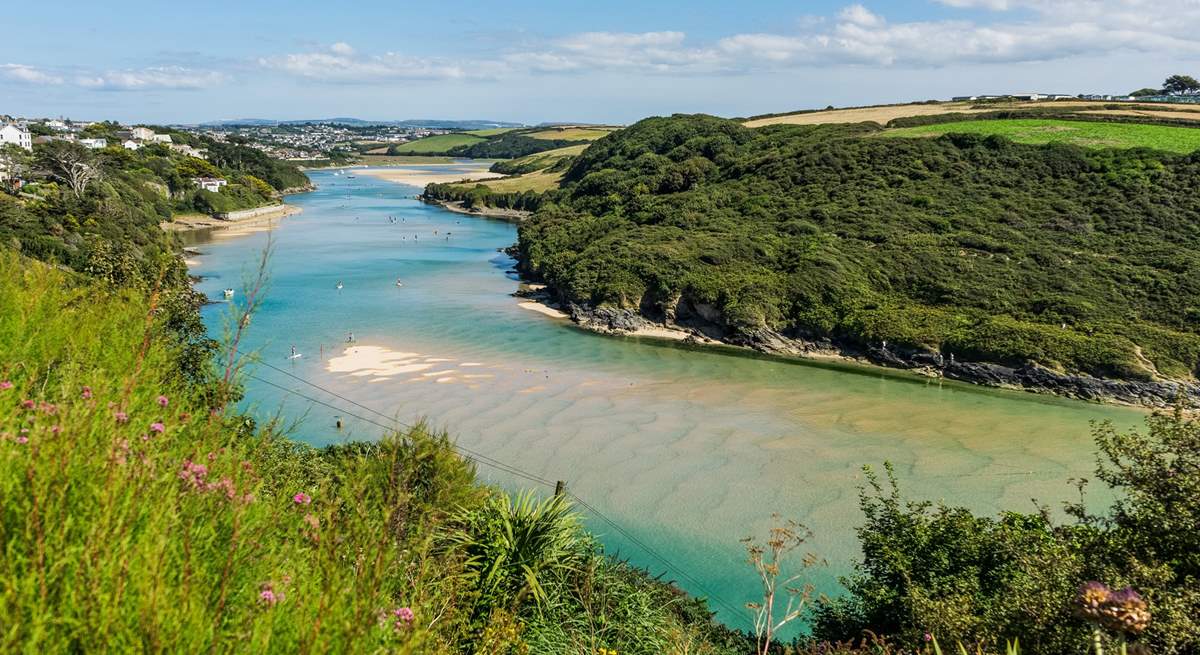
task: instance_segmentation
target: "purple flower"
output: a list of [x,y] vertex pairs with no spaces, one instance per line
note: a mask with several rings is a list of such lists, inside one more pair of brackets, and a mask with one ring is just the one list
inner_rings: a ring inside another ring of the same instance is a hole
[[169,401],[168,397],[164,395],[160,395],[157,399],[158,404],[162,407],[166,407],[168,405]]
[[119,423],[126,423],[128,420],[128,416],[126,412],[122,411],[118,411],[114,413],[114,419]]
[[33,409],[35,406],[35,401],[27,399],[22,401],[21,406],[24,409]]
[[161,422],[155,422],[150,425],[150,430],[155,431],[153,432],[161,433],[165,431],[165,425]]
[[0,381],[0,390],[6,390],[10,389],[14,386],[12,382],[8,380]]
[[301,492],[294,495],[293,498],[294,503],[301,505],[307,505],[311,504],[312,500],[310,496],[305,493]]
[[260,601],[267,606],[274,606],[278,600],[275,593],[269,587],[261,591],[259,595]]
[[28,437],[23,434],[22,434],[16,438],[16,442],[23,445],[27,443],[28,443]]
[[93,398],[93,392],[89,386],[83,386],[81,395],[84,400]]

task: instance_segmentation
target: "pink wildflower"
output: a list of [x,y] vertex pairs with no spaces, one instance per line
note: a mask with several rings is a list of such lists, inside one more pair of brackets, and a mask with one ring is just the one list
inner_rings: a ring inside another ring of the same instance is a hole
[[157,399],[158,404],[162,407],[166,407],[169,402],[168,397],[164,395],[160,395]]
[[27,443],[28,441],[28,437],[23,434],[22,434],[16,438],[16,442],[23,445]]
[[35,401],[27,399],[22,401],[21,407],[25,409],[33,409],[35,406]]
[[183,481],[185,486],[189,486],[193,489],[201,491],[207,490],[208,484],[205,478],[208,472],[207,468],[203,465],[194,463],[190,460],[186,460],[179,474],[179,478]]
[[39,405],[40,409],[47,414],[52,415],[57,412],[57,408],[54,404],[43,401]]
[[122,411],[118,411],[114,413],[115,420],[119,423],[126,423],[128,420],[128,416],[126,412]]
[[259,595],[260,601],[267,606],[274,606],[278,601],[277,597],[273,590],[268,587],[262,590]]
[[150,430],[156,432],[161,433],[165,431],[165,425],[161,422],[155,422],[150,425]]
[[57,425],[53,425],[50,429],[52,433],[56,435],[60,433],[61,431],[61,426]]
[[396,619],[394,626],[396,630],[400,630],[410,625],[413,621],[415,617],[414,613],[409,607],[401,607],[392,611],[392,614]]
[[8,380],[0,381],[0,390],[6,390],[10,389],[14,386],[12,382]]
[[89,386],[83,386],[81,395],[83,399],[91,399],[93,396],[93,392]]
[[310,496],[302,492],[294,495],[293,498],[294,503],[301,505],[306,505],[311,504],[312,500]]

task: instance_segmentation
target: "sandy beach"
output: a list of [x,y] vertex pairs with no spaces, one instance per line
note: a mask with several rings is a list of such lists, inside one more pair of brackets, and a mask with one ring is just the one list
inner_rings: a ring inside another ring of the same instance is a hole
[[433,183],[444,183],[490,179],[505,176],[501,174],[491,172],[482,167],[477,170],[462,170],[463,164],[446,164],[445,167],[452,169],[445,172],[434,172],[438,165],[428,164],[417,167],[397,167],[365,169],[356,172],[360,174],[368,175],[393,182],[420,187]]
[[274,221],[300,213],[301,208],[291,205],[284,205],[281,210],[249,218],[232,220],[224,220],[204,215],[198,215],[180,216],[169,222],[160,223],[160,227],[166,231],[189,231],[209,229],[216,231],[220,231],[223,236],[232,236],[251,233],[268,229]]

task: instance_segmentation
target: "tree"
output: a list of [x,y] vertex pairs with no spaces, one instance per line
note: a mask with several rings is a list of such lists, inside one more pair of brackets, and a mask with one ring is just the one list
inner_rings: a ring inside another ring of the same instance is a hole
[[48,176],[68,184],[77,199],[82,198],[90,184],[101,177],[101,171],[90,151],[81,145],[65,141],[52,141],[39,147],[35,154],[38,166]]
[[1159,95],[1163,92],[1159,89],[1151,88],[1143,88],[1130,93],[1129,95],[1133,97],[1143,97],[1150,96]]
[[1186,75],[1173,75],[1164,80],[1163,89],[1168,94],[1180,95],[1193,94],[1200,90],[1200,81],[1197,81],[1194,77]]

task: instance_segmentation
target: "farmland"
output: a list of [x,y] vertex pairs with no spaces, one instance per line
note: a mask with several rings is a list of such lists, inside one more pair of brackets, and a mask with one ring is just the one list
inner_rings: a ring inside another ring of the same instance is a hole
[[483,137],[465,133],[437,135],[398,145],[391,149],[391,154],[443,154],[454,148],[462,146],[469,146],[486,141]]
[[894,129],[884,132],[883,136],[902,137],[927,137],[953,133],[968,133],[988,136],[999,135],[1020,143],[1033,144],[1062,143],[1094,148],[1123,148],[1142,147],[1184,154],[1200,149],[1200,129],[1194,128],[1144,124],[1092,122],[1043,119],[1011,119],[1007,120],[968,120],[915,127]]

